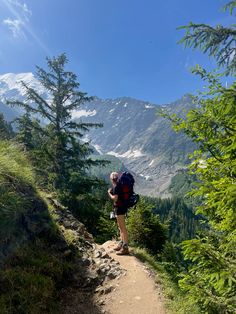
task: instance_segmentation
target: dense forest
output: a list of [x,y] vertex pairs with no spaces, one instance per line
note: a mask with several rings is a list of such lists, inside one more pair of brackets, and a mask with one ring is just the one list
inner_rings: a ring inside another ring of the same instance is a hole
[[[38,92],[22,82],[27,97],[22,101],[9,99],[8,105],[21,107],[23,114],[10,123],[5,121],[4,116],[0,113],[0,210],[1,240],[0,261],[1,269],[0,306],[4,313],[32,313],[57,312],[56,301],[59,296],[55,293],[63,287],[63,281],[69,272],[75,265],[75,260],[61,260],[57,253],[48,249],[48,243],[55,243],[60,236],[53,218],[50,214],[48,199],[52,199],[54,203],[67,210],[87,227],[98,243],[117,237],[117,227],[115,222],[108,217],[113,204],[107,199],[108,182],[104,180],[114,167],[113,160],[104,159],[95,154],[89,143],[83,140],[85,134],[92,128],[101,128],[102,124],[75,122],[70,113],[92,98],[80,90],[80,85],[75,74],[66,70],[68,60],[65,53],[51,59],[47,58],[47,69],[37,67],[37,78],[52,97],[50,101],[43,98]],[[191,23],[185,27],[186,33],[181,42],[188,47],[199,48],[214,58],[222,72],[210,73],[198,65],[192,72],[200,76],[208,85],[208,91],[193,97],[196,107],[188,112],[186,118],[170,115],[163,110],[160,115],[171,121],[174,129],[185,133],[199,147],[191,156],[192,161],[188,172],[179,173],[172,181],[170,188],[173,198],[165,199],[142,197],[136,207],[128,212],[127,223],[131,244],[136,247],[144,248],[157,260],[162,263],[176,285],[186,293],[190,302],[196,305],[200,313],[235,313],[236,277],[236,263],[235,259],[236,245],[236,187],[235,182],[236,172],[236,84],[225,87],[223,82],[226,75],[234,79],[236,69],[235,26],[228,28]],[[235,1],[230,1],[224,9],[234,15]],[[21,233],[20,225],[27,225],[28,234]],[[26,237],[30,237],[30,244],[25,245]],[[29,293],[28,283],[33,287]],[[120,163],[117,170],[124,166]]]

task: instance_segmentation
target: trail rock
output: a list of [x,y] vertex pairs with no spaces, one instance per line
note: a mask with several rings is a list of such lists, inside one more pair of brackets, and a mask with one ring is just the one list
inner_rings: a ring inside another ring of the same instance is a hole
[[81,260],[81,264],[86,267],[90,266],[91,264],[91,263],[90,259],[86,258],[82,258]]
[[64,250],[63,256],[66,257],[70,256],[72,253],[72,251],[70,250],[66,250],[65,252]]
[[110,279],[114,279],[119,275],[117,274],[119,273],[110,271],[109,273],[108,271],[107,277]]
[[[83,268],[84,268],[84,272],[79,272],[77,278],[75,275],[74,281],[77,282],[78,287],[82,286],[87,288],[97,286],[95,285],[101,285],[99,287],[105,291],[101,292],[104,294],[108,293],[112,289],[111,286],[105,288],[101,286],[102,283],[112,280],[121,275],[123,272],[118,262],[111,258],[104,248],[100,247],[98,248],[96,244],[93,239],[92,235],[86,230],[85,226],[74,217],[70,211],[66,210],[57,200],[56,205],[55,200],[51,200],[51,202],[57,206],[54,212],[57,217],[57,222],[61,228],[61,231],[65,233],[65,238],[67,231],[71,230],[71,234],[73,238],[71,242],[81,254],[81,257],[78,258],[78,265]],[[72,252],[63,238],[62,242],[58,243],[58,249],[65,252],[64,253],[65,256],[70,256]]]
[[108,294],[109,293],[114,290],[114,286],[110,285],[109,286],[103,287],[99,287],[94,291],[100,295]]
[[110,256],[105,252],[103,252],[101,256],[103,258],[108,258]]
[[101,251],[97,250],[99,251],[95,251],[95,253],[94,257],[97,258],[101,257],[102,254]]
[[71,222],[69,220],[65,220],[64,219],[63,224],[65,228],[70,228],[71,226]]

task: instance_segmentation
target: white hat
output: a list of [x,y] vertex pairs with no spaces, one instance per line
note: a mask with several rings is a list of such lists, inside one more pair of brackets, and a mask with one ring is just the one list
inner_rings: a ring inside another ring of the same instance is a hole
[[112,172],[110,175],[110,179],[113,180],[118,179],[118,173],[116,172]]

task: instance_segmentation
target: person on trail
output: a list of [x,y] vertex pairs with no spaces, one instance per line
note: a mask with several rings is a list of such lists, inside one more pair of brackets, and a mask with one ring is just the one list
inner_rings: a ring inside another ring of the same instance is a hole
[[112,188],[108,189],[108,194],[111,199],[113,202],[113,207],[115,214],[116,219],[120,234],[120,241],[115,249],[113,249],[117,251],[117,255],[125,255],[129,254],[128,243],[128,235],[125,222],[125,216],[128,209],[126,204],[125,206],[125,202],[122,199],[122,192],[121,188],[118,183],[118,173],[113,171],[110,175],[110,179],[112,184]]

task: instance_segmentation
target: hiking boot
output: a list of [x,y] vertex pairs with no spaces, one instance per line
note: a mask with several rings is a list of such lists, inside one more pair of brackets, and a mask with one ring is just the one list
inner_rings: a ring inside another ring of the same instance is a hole
[[113,249],[116,251],[120,251],[122,248],[123,242],[119,242],[118,245]]
[[124,246],[115,254],[118,255],[129,255],[129,251],[128,246]]

